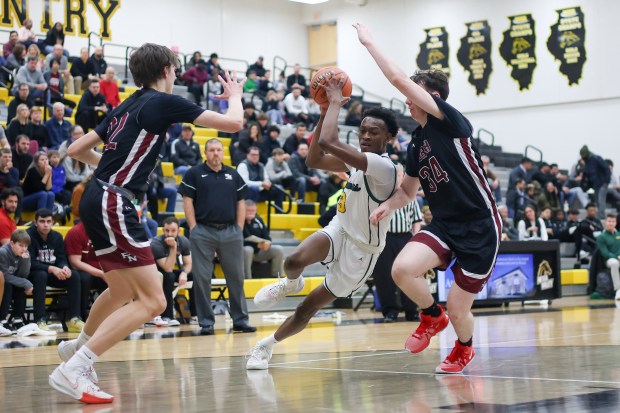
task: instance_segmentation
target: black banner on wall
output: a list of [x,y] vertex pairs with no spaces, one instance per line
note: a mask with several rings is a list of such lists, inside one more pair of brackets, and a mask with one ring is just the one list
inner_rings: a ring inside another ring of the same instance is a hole
[[585,48],[585,32],[584,15],[580,7],[572,7],[558,10],[558,22],[551,27],[551,34],[547,42],[548,49],[555,58],[561,62],[560,68],[560,72],[566,76],[569,81],[569,85],[578,84],[582,74],[584,64],[587,59]]
[[487,20],[468,23],[466,25],[468,30],[466,36],[461,39],[461,45],[457,53],[457,59],[459,62],[469,74],[468,82],[476,88],[477,95],[484,94],[488,88],[489,78],[492,71],[491,46],[492,48],[490,30]]
[[430,69],[439,69],[445,72],[448,77],[450,73],[449,63],[448,59],[449,55],[448,34],[444,27],[433,28],[425,29],[426,35],[426,40],[420,44],[420,52],[417,57],[416,61],[418,68],[425,70]]
[[525,15],[509,16],[511,24],[509,29],[503,33],[503,40],[500,46],[500,54],[507,64],[512,67],[511,77],[519,83],[519,90],[529,89],[532,81],[534,70],[537,64],[535,52],[536,39],[535,28],[535,23],[530,13]]

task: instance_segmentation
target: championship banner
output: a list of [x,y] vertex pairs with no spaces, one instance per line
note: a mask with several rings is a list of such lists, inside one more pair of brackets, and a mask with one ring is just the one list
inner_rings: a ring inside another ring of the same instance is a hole
[[511,77],[518,82],[520,90],[529,89],[532,82],[533,74],[537,64],[535,50],[536,42],[535,23],[530,13],[525,15],[509,16],[511,24],[509,29],[503,33],[503,40],[499,50],[500,54],[507,64],[512,67]]
[[457,59],[459,62],[469,74],[468,82],[476,88],[476,95],[485,94],[489,81],[490,75],[492,71],[491,48],[492,48],[490,28],[487,21],[481,21],[466,23],[467,29],[467,34],[461,40],[461,44],[457,54]]
[[584,15],[580,7],[572,7],[558,10],[558,22],[551,27],[551,34],[547,42],[547,48],[555,58],[561,62],[560,67],[560,72],[568,78],[569,85],[578,84],[583,72],[583,67],[587,59],[585,48],[585,32]]
[[448,58],[449,54],[448,35],[444,27],[433,28],[425,29],[426,35],[426,41],[420,44],[420,53],[418,54],[416,62],[419,69],[425,70],[430,69],[441,69],[449,78],[450,71]]

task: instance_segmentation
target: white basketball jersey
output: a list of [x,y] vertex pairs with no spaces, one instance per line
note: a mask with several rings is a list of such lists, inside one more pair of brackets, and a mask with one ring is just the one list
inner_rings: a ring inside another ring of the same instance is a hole
[[364,244],[375,248],[384,246],[389,224],[392,214],[379,222],[377,226],[370,225],[369,215],[383,202],[390,198],[396,190],[397,169],[394,164],[386,153],[380,156],[373,153],[366,153],[368,165],[366,172],[351,167],[351,176],[339,200],[337,210],[337,217],[340,224],[350,237],[360,244]]

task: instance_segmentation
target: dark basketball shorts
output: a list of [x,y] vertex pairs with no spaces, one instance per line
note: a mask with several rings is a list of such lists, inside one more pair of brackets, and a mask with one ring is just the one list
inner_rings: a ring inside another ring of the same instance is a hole
[[146,231],[140,221],[136,208],[129,198],[115,191],[109,187],[104,188],[93,179],[84,192],[79,206],[80,216],[104,272],[118,269],[138,267],[155,263]]
[[431,248],[438,256],[442,262],[439,270],[446,270],[454,258],[457,258],[451,268],[455,276],[455,282],[460,288],[471,293],[476,294],[481,291],[491,275],[495,265],[498,250],[501,239],[501,220],[498,214],[495,218],[491,216],[466,222],[443,220],[434,218],[429,225],[425,227],[412,238],[409,242],[419,242]]

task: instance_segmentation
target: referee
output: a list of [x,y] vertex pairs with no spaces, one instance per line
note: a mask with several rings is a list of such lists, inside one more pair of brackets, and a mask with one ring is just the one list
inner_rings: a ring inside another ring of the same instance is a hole
[[[385,323],[396,322],[401,308],[405,313],[406,321],[418,321],[419,317],[416,304],[408,298],[406,294],[401,294],[391,276],[392,265],[400,252],[419,228],[422,220],[420,209],[415,198],[411,203],[400,209],[396,210],[390,221],[384,249],[378,258],[373,274],[374,282],[384,318]],[[398,184],[402,183],[403,175],[402,166],[398,165]],[[399,307],[398,298],[400,294],[401,304]]]
[[246,333],[256,331],[255,327],[249,325],[246,299],[244,294],[243,237],[243,228],[245,216],[245,201],[247,186],[235,169],[222,164],[223,156],[223,145],[218,139],[210,139],[205,146],[205,163],[197,165],[187,171],[179,188],[179,192],[183,197],[184,210],[190,230],[190,247],[193,260],[194,294],[196,302],[196,309],[201,335],[213,335],[215,319],[211,304],[211,282],[214,254],[217,252],[226,280],[229,293],[230,311],[233,322],[233,331]]

